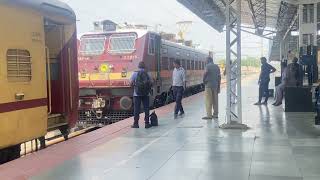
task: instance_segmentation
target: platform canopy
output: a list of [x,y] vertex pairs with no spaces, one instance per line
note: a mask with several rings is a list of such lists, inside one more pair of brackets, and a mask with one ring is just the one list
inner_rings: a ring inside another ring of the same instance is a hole
[[[297,27],[297,20],[296,16],[297,12],[297,6],[292,3],[297,2],[294,0],[242,0],[242,8],[241,12],[242,30],[273,40],[270,46],[270,54],[269,56],[270,60],[280,60],[280,42],[286,35],[290,35],[290,30],[295,30]],[[226,21],[225,13],[226,3],[227,0],[176,0],[179,2],[195,14],[212,27],[221,33],[223,31]],[[288,44],[293,48],[297,48],[297,38],[288,36],[292,42]]]

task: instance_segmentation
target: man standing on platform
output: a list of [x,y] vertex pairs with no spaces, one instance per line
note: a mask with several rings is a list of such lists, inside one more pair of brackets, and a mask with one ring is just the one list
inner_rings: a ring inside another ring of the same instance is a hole
[[185,71],[183,67],[181,67],[181,64],[179,60],[175,60],[174,63],[173,77],[172,75],[173,82],[172,87],[173,93],[175,100],[176,103],[174,111],[174,116],[175,120],[178,116],[179,111],[180,112],[179,116],[183,116],[185,112],[184,111],[182,104],[182,101],[184,90],[186,86],[186,82]]
[[[220,92],[221,77],[220,70],[219,66],[213,63],[213,59],[210,57],[207,58],[207,63],[206,68],[203,79],[203,82],[205,86],[205,92],[206,110],[207,116],[202,118],[202,119],[206,120],[210,120],[214,118],[218,118],[218,103],[219,103],[218,99],[218,95]],[[212,115],[212,110],[214,110],[214,111]]]
[[139,128],[139,121],[140,115],[139,117],[140,111],[141,103],[143,104],[145,116],[145,128],[150,128],[151,126],[149,119],[149,95],[151,91],[152,85],[152,79],[146,71],[144,62],[140,62],[138,66],[139,70],[133,73],[132,77],[131,78],[131,86],[133,86],[134,90],[133,96],[134,104],[134,124],[130,127],[135,128]]
[[[267,105],[268,100],[269,96],[269,90],[270,74],[275,72],[276,70],[274,67],[267,63],[267,59],[264,57],[263,57],[259,60],[261,60],[261,70],[259,80],[258,82],[259,86],[259,98],[258,102],[253,105],[263,105],[261,104]],[[265,96],[265,99],[263,103],[261,103],[263,96]]]

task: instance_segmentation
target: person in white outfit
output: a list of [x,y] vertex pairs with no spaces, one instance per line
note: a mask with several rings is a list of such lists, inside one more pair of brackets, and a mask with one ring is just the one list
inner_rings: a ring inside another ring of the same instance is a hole
[[281,77],[281,83],[277,86],[276,87],[276,91],[275,102],[271,105],[278,106],[282,104],[282,103],[284,91],[287,83],[287,64],[284,62],[282,62],[281,65],[281,67],[283,71]]

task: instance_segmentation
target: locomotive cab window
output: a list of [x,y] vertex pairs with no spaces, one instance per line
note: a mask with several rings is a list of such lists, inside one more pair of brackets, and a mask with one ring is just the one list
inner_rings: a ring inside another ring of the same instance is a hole
[[150,34],[149,36],[148,47],[148,51],[149,55],[154,55],[156,50],[155,35],[154,34]]
[[111,53],[116,54],[126,54],[133,53],[135,50],[135,42],[137,38],[136,34],[132,33],[128,34],[115,34],[110,36],[109,45],[109,49],[107,50]]
[[9,81],[20,82],[26,82],[31,81],[32,74],[31,65],[31,58],[30,53],[28,50],[14,49],[9,49],[7,52],[7,77]]
[[101,55],[105,50],[105,43],[106,39],[105,36],[97,36],[95,37],[87,37],[81,38],[80,46],[80,50],[79,50],[82,55],[89,55],[87,56],[94,55]]

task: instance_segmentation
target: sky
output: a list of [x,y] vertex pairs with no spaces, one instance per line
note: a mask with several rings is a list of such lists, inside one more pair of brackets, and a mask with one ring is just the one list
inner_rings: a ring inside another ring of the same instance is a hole
[[[178,29],[176,23],[180,21],[192,21],[193,23],[190,27],[186,36],[186,40],[191,40],[195,43],[200,45],[200,48],[208,50],[213,50],[220,59],[225,56],[225,32],[219,33],[178,2],[175,0],[62,0],[70,5],[76,13],[78,21],[77,21],[78,31],[81,34],[93,30],[93,22],[96,21],[108,19],[117,23],[125,23],[123,22],[138,24],[145,24],[153,27],[160,23],[160,30],[170,33],[177,33]],[[259,37],[245,33],[242,33],[242,55],[247,56],[258,57],[262,55],[267,56],[269,47],[267,39],[262,41]]]

